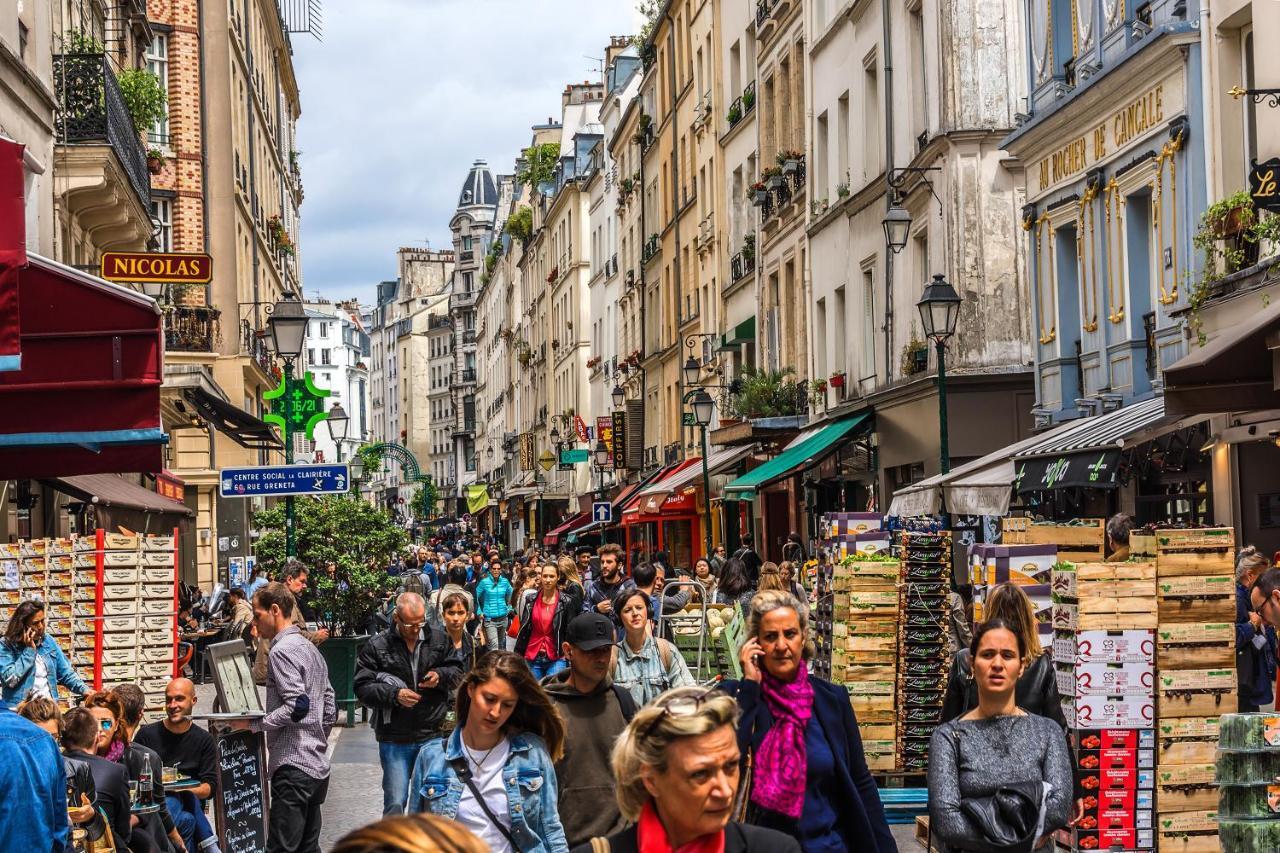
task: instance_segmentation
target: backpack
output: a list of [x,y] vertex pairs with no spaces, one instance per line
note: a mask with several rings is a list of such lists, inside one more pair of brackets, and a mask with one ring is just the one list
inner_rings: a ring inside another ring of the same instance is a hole
[[400,593],[410,592],[424,595],[425,588],[422,576],[417,570],[407,570],[402,573],[399,587]]

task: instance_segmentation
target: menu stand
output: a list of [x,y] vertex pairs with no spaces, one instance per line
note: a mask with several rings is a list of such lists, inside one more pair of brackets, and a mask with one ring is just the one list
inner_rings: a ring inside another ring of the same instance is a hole
[[265,739],[263,733],[226,728],[224,724],[261,719],[261,713],[240,714],[226,713],[206,715],[210,720],[209,728],[215,739],[217,770],[215,797],[216,830],[223,853],[259,853],[266,849],[268,813],[269,809],[265,775],[266,765]]

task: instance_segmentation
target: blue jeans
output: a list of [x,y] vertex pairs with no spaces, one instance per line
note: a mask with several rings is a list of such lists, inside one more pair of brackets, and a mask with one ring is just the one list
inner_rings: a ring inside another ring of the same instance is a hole
[[568,668],[567,662],[563,659],[551,660],[543,653],[539,653],[538,657],[533,661],[526,661],[535,679],[539,681],[549,676],[554,675]]
[[188,851],[196,851],[200,842],[215,835],[204,812],[203,805],[189,790],[166,795],[166,804],[175,825]]
[[484,617],[483,624],[486,643],[489,650],[505,650],[507,646],[507,635],[508,621],[505,616],[501,618]]
[[409,780],[418,754],[426,740],[416,742],[406,743],[379,742],[379,754],[383,775],[382,783],[383,791],[383,816],[403,815],[408,793]]

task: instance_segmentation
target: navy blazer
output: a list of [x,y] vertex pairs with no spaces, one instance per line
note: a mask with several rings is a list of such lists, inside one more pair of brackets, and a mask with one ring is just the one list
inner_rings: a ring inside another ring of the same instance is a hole
[[[848,693],[844,688],[811,675],[809,680],[814,692],[813,714],[821,726],[835,758],[837,778],[833,787],[836,799],[833,806],[842,818],[840,832],[847,849],[867,853],[897,853],[897,847],[887,822],[876,784],[867,765],[859,731]],[[740,748],[744,755],[759,748],[773,721],[759,683],[751,680],[721,682],[719,689],[736,698],[742,711],[738,734]],[[796,835],[796,820],[765,811],[766,818],[759,824]]]

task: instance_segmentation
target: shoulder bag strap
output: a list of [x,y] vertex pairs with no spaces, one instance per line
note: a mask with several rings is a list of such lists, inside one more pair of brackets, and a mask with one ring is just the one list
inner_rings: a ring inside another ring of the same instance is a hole
[[467,764],[466,758],[453,760],[451,764],[455,772],[468,788],[485,815],[511,846],[514,851],[521,849],[509,828],[500,821],[490,808],[473,779],[470,768]]
[[592,853],[610,853],[611,849],[610,843],[605,837],[597,836],[591,839],[591,845]]

